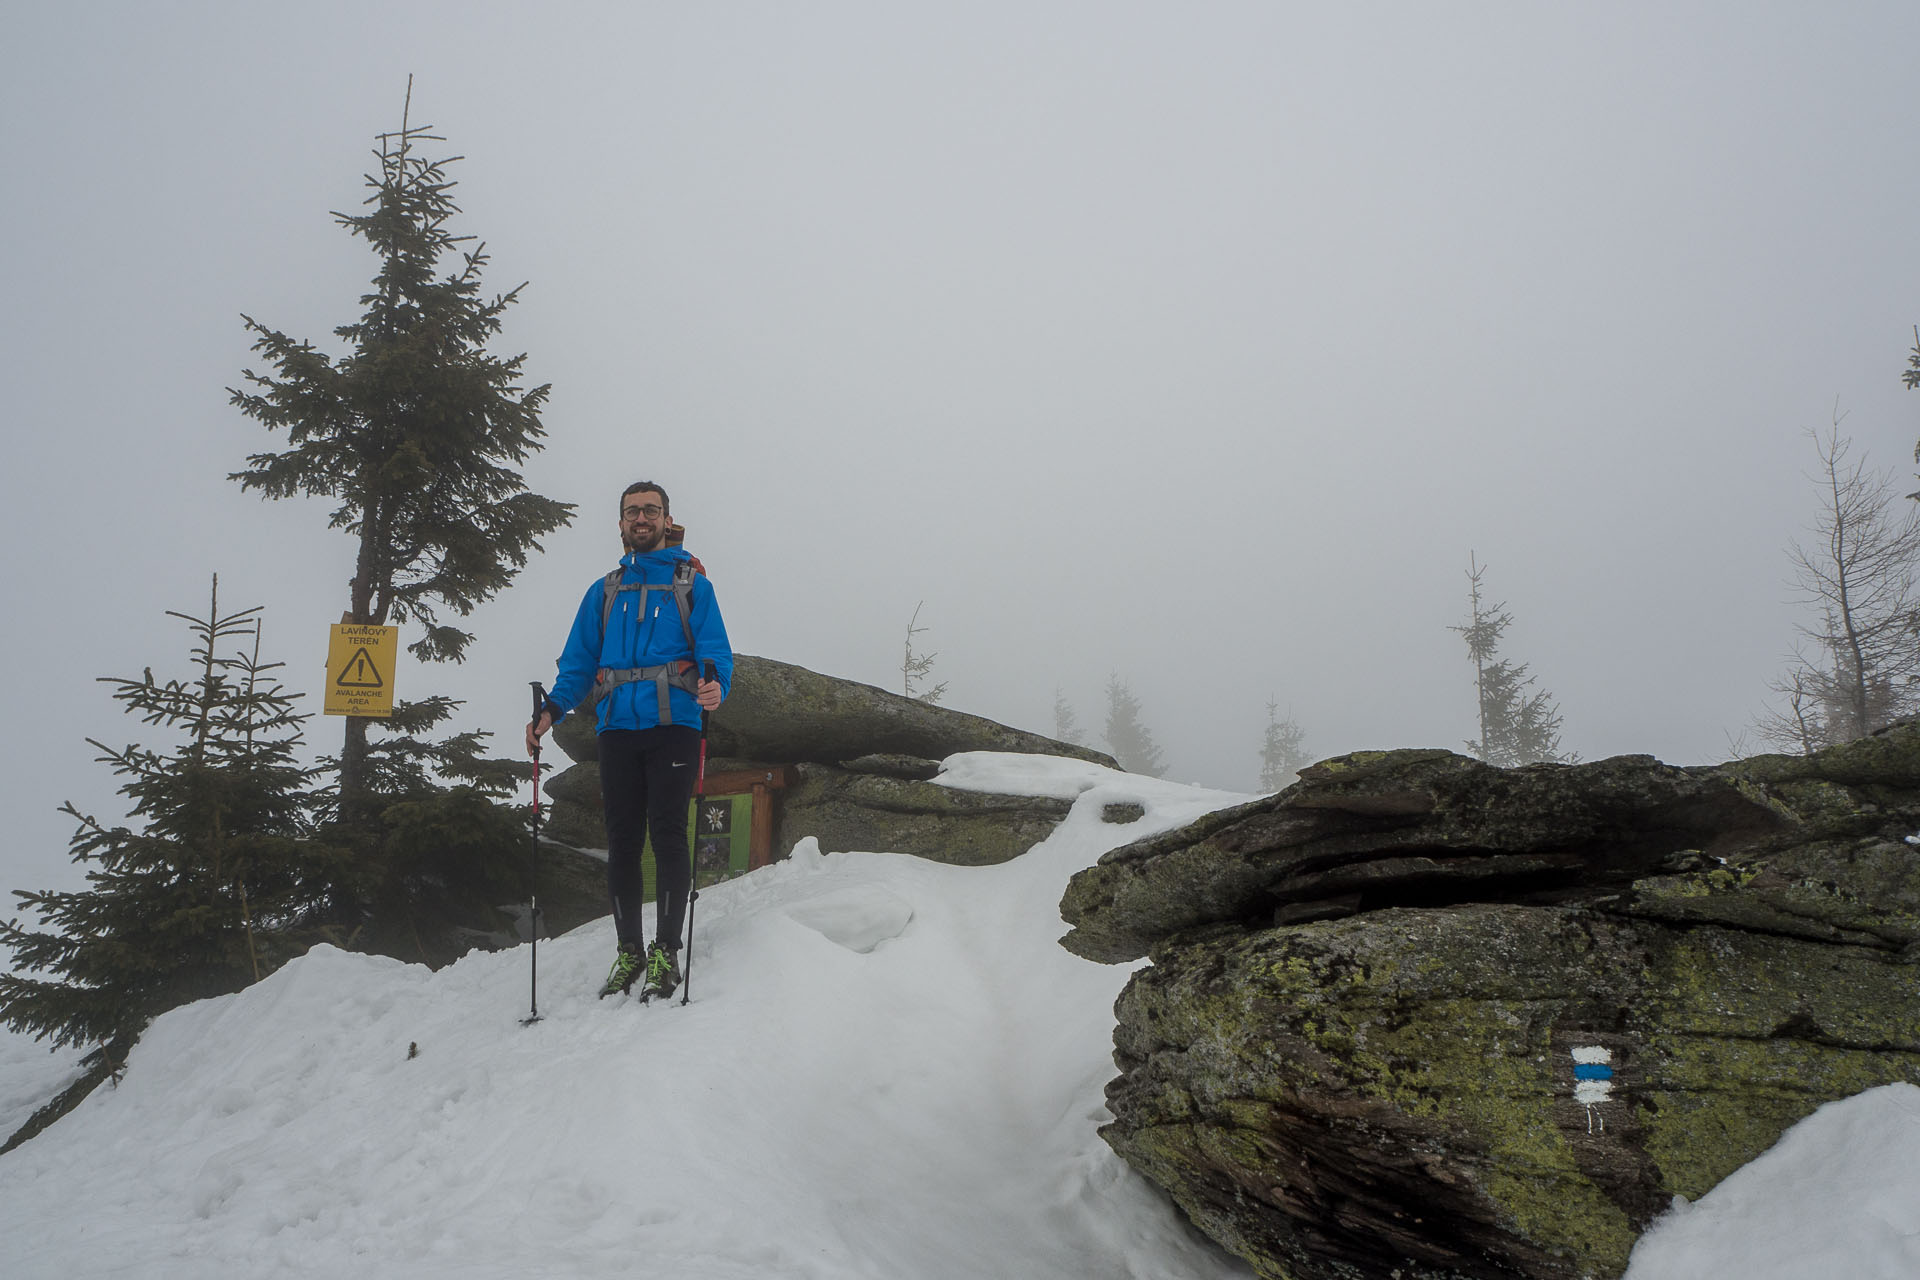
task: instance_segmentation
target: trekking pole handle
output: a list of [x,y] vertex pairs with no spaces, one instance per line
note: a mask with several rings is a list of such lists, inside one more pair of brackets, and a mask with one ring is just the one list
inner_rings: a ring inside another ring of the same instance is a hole
[[[540,743],[537,732],[532,740],[533,780],[533,815],[537,842],[538,825],[540,814]],[[533,711],[531,724],[537,730],[541,716],[546,711],[547,701],[545,690],[539,681],[530,682],[532,695]]]
[[[695,795],[704,799],[704,780],[706,768],[707,746],[707,735],[710,712],[703,706],[700,710],[700,732],[697,768],[695,778]],[[713,683],[716,679],[715,664],[710,659],[702,663],[704,680]]]

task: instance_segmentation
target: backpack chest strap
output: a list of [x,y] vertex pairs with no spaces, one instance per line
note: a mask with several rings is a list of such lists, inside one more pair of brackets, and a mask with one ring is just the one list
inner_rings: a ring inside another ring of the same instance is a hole
[[697,678],[692,661],[682,660],[673,663],[640,668],[616,669],[603,669],[599,671],[589,704],[597,703],[619,685],[644,681],[654,681],[658,702],[658,724],[670,726],[673,722],[669,689],[677,687],[697,696]]

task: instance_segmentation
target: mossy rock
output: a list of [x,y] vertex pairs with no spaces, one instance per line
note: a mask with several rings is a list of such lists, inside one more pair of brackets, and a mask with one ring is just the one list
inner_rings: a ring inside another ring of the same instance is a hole
[[1680,770],[1645,757],[1499,771],[1444,751],[1368,752],[1317,764],[1285,792],[1114,851],[1072,881],[1062,904],[1070,950],[1102,960],[1152,959],[1120,997],[1108,1142],[1179,1201],[1200,1227],[1266,1275],[1316,1280],[1370,1277],[1617,1277],[1638,1234],[1674,1195],[1699,1197],[1822,1103],[1896,1080],[1920,1082],[1920,850],[1905,839],[1920,829],[1920,724],[1909,722],[1829,752]]
[[1580,765],[1501,769],[1441,750],[1360,753],[1314,764],[1282,792],[1110,852],[1069,884],[1061,914],[1073,927],[1062,945],[1089,959],[1120,963],[1143,955],[1157,938],[1221,920],[1266,925],[1283,909],[1306,915],[1342,914],[1394,905],[1434,905],[1454,901],[1553,900],[1607,888],[1621,889],[1644,877],[1699,865],[1724,849],[1779,828],[1790,819],[1731,781],[1631,755]]
[[910,779],[858,773],[822,765],[800,765],[798,785],[782,794],[778,841],[786,848],[809,836],[816,838],[823,852],[878,851],[904,853],[958,865],[987,865],[1009,861],[1048,836],[1071,809],[1071,802],[1043,797],[1008,796],[956,790]]
[[[1582,1277],[1619,1275],[1638,1233],[1678,1194],[1697,1198],[1825,1100],[1896,1080],[1920,1081],[1920,983],[1884,952],[1714,928],[1679,928],[1571,907],[1477,905],[1440,910],[1394,909],[1314,924],[1166,943],[1121,997],[1107,1140],[1134,1166],[1165,1186],[1203,1229],[1266,1273],[1306,1279],[1382,1275]],[[1582,1102],[1576,1051],[1604,1051],[1611,1078]]]
[[[867,771],[811,764],[797,766],[798,786],[773,793],[773,856],[781,856],[803,837],[815,836],[824,852],[877,851],[905,853],[962,865],[985,865],[1008,861],[1047,837],[1072,808],[1070,802],[1050,798],[996,795],[952,789],[900,775],[920,772],[926,762],[903,757],[871,757],[861,762]],[[546,793],[553,800],[542,830],[554,840],[579,849],[605,850],[606,838],[597,762],[576,764],[547,783]]]
[[[829,676],[792,664],[750,655],[737,655],[730,696],[709,719],[710,754],[781,763],[842,763],[863,757],[892,756],[937,760],[965,751],[991,751],[1065,756],[1116,767],[1110,755],[1004,725],[986,718],[922,702],[866,684]],[[573,761],[598,760],[592,713],[577,713],[564,718],[553,736]]]

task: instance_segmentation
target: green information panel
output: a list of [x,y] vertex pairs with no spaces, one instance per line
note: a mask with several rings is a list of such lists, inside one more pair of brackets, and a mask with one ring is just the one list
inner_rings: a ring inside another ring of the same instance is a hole
[[[752,795],[743,794],[717,797],[697,797],[691,806],[689,832],[697,888],[742,875],[748,869]],[[650,838],[642,858],[646,900],[655,901],[657,879]]]

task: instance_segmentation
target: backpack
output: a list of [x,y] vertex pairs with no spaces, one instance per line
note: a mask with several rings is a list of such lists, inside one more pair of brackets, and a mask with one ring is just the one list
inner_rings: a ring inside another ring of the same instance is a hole
[[[681,660],[677,662],[648,667],[621,669],[601,669],[584,707],[591,708],[620,684],[649,680],[655,683],[658,700],[658,723],[664,726],[673,724],[669,689],[675,686],[691,694],[698,691],[697,661]],[[692,584],[697,562],[690,560],[676,563],[672,584],[622,583],[623,569],[617,567],[603,578],[602,643],[618,597],[622,592],[640,592],[639,617],[645,618],[650,592],[671,592],[690,653],[698,654],[690,621]]]

